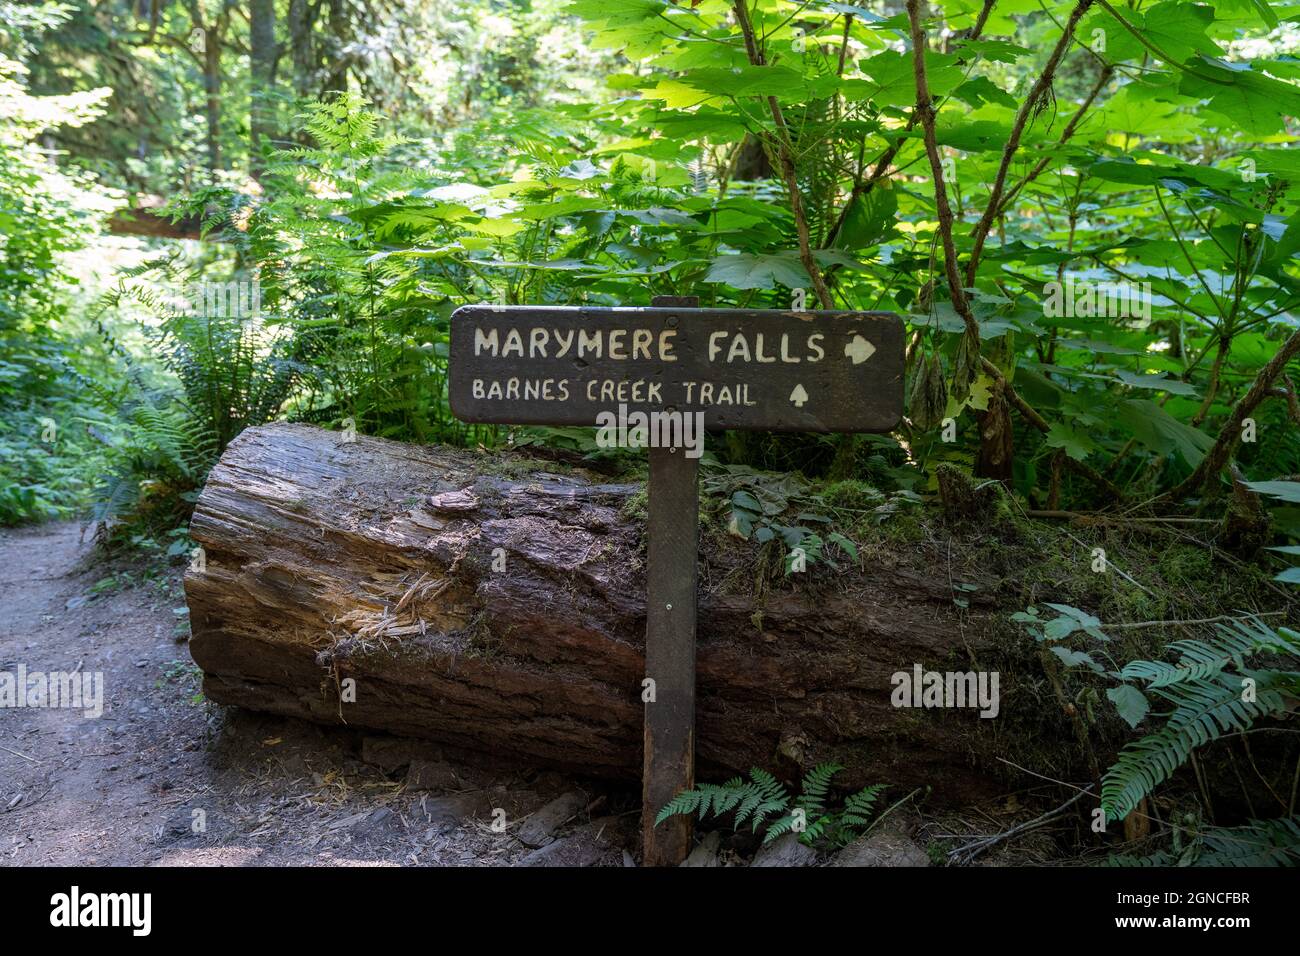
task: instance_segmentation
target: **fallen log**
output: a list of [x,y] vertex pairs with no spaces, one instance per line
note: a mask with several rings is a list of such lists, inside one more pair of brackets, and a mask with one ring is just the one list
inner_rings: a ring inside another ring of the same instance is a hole
[[[141,196],[132,208],[117,211],[108,221],[108,231],[112,234],[174,239],[198,240],[204,238],[202,233],[203,217],[197,215],[181,217],[175,220],[161,212],[167,201],[158,196]],[[220,230],[216,230],[206,238],[216,241],[220,240]]]
[[[431,739],[449,748],[600,776],[634,778],[640,774],[643,711],[644,551],[635,484],[612,484],[544,462],[344,435],[301,425],[276,424],[247,430],[229,446],[199,497],[189,532],[203,550],[203,566],[185,576],[194,659],[204,672],[204,693],[214,702]],[[920,561],[873,562],[836,572],[816,566],[794,584],[754,591],[736,583],[754,579],[744,563],[755,545],[705,534],[701,560],[698,647],[698,778],[709,781],[756,765],[793,774],[826,760],[842,764],[844,782],[931,786],[941,802],[967,801],[996,793],[1003,768],[994,758],[996,720],[981,720],[974,709],[902,709],[891,705],[892,675],[915,666],[960,671],[987,652],[1006,619],[988,594],[974,594],[965,611],[954,600],[950,570],[930,570]],[[962,581],[980,580],[980,570],[965,568]]]

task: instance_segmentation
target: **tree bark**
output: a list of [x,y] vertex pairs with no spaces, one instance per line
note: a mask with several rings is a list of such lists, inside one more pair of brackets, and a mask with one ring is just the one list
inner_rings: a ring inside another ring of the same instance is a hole
[[254,178],[260,182],[264,167],[263,150],[269,147],[275,135],[274,74],[276,51],[276,16],[274,0],[251,0],[249,7],[250,31],[249,63],[251,84],[250,97],[250,170]]
[[311,4],[304,0],[290,0],[287,16],[287,27],[289,48],[292,64],[292,82],[295,95],[300,99],[315,97],[318,93],[316,47],[313,36],[313,31],[320,8],[319,3]]
[[227,17],[225,9],[210,23],[205,19],[201,5],[195,0],[189,0],[187,5],[192,27],[202,35],[202,50],[198,55],[201,61],[205,96],[206,136],[209,169],[214,172],[222,169],[221,130],[221,48]]
[[747,134],[734,155],[731,179],[737,181],[756,181],[774,178],[775,174],[768,156],[761,140],[752,134]]
[[[635,778],[641,770],[646,582],[641,520],[629,515],[641,487],[544,472],[548,465],[444,448],[414,446],[278,423],[247,430],[228,447],[197,502],[190,533],[203,549],[204,566],[186,575],[194,660],[204,669],[204,693],[214,702],[432,739],[448,748],[601,776]],[[822,564],[757,596],[734,582],[753,580],[754,545],[707,533],[701,550],[697,669],[697,778],[709,781],[757,766],[794,775],[826,760],[842,764],[845,785],[885,782],[902,787],[932,786],[940,803],[965,802],[998,792],[993,725],[972,710],[894,708],[892,675],[921,666],[940,671],[979,669],[969,661],[988,652],[1004,615],[992,612],[997,581],[977,568],[955,568],[963,581],[986,581],[965,612],[956,609],[949,580],[920,555],[833,572]]]
[[[185,217],[175,222],[169,217],[160,214],[158,210],[163,204],[161,197],[144,197],[136,207],[117,211],[108,221],[108,231],[115,235],[132,235],[162,238],[198,240],[202,238],[202,216]],[[212,241],[220,241],[220,236],[213,232],[208,238]]]
[[330,41],[326,61],[324,85],[319,95],[324,97],[331,93],[344,93],[348,91],[348,73],[352,60],[352,55],[348,50],[352,37],[352,26],[347,6],[342,0],[327,0],[327,31]]
[[217,38],[209,34],[205,39],[204,62],[204,79],[209,167],[214,172],[222,169],[221,132],[221,76],[220,49]]

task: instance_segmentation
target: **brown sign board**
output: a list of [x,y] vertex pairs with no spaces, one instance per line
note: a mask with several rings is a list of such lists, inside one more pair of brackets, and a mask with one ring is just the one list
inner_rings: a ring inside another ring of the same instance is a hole
[[904,338],[901,318],[888,312],[743,310],[663,307],[605,308],[485,305],[460,307],[451,317],[450,408],[463,422],[594,427],[601,412],[702,412],[705,428],[821,432],[884,432],[896,427],[903,412]]

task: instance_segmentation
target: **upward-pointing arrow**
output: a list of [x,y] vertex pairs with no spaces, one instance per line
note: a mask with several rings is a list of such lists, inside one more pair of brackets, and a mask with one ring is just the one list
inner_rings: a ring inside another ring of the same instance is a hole
[[809,395],[801,384],[796,384],[789,398],[789,399],[797,408],[801,408],[809,399]]

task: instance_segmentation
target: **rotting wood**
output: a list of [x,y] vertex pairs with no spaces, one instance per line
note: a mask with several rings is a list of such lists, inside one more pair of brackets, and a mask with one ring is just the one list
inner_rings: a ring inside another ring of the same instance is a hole
[[[186,575],[194,660],[203,668],[205,695],[215,702],[436,740],[451,748],[600,776],[636,779],[642,768],[645,578],[640,521],[626,514],[639,485],[605,483],[577,473],[503,477],[498,460],[469,451],[414,446],[285,423],[248,429],[229,446],[201,493],[190,531],[204,551],[204,570]],[[704,550],[698,623],[696,741],[699,780],[759,766],[795,773],[826,760],[845,765],[844,785],[884,781],[901,786],[932,786],[939,802],[972,800],[997,792],[996,771],[979,755],[993,752],[995,723],[968,710],[922,711],[891,706],[891,675],[917,664],[948,670],[959,658],[989,651],[997,607],[977,593],[963,612],[953,602],[946,575],[934,575],[921,561],[840,573],[833,582],[765,592],[760,608],[752,594],[720,592],[715,585],[732,571],[727,556]],[[355,703],[340,703],[338,690],[349,677],[357,683]]]

